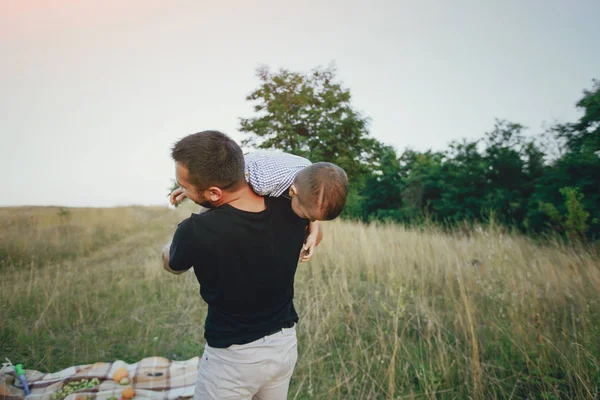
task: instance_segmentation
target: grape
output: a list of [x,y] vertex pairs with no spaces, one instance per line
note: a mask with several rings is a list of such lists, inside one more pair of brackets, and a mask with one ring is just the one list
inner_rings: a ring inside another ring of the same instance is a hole
[[66,383],[58,392],[51,394],[51,400],[62,400],[71,394],[79,390],[84,389],[90,389],[100,384],[100,380],[98,378],[94,378],[90,380],[84,378],[78,381],[73,381]]

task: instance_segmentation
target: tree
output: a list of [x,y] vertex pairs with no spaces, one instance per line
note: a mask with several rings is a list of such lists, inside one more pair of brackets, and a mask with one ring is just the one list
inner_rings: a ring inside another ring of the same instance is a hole
[[316,68],[309,74],[303,74],[282,69],[276,73],[271,73],[268,67],[261,67],[255,72],[261,83],[259,87],[247,96],[247,100],[254,102],[254,111],[258,114],[252,118],[240,118],[240,131],[249,134],[242,144],[265,149],[278,149],[308,158],[312,161],[325,161],[335,163],[345,170],[351,182],[360,181],[376,168],[380,145],[377,140],[369,136],[368,126],[370,121],[352,107],[350,89],[343,88],[336,78],[336,69],[332,66],[326,68]]
[[531,143],[526,143],[522,132],[524,127],[520,124],[497,119],[494,128],[491,132],[486,133],[486,147],[485,152],[486,176],[485,199],[484,208],[494,213],[495,217],[502,223],[520,226],[526,213],[527,197],[531,192],[532,183],[528,181],[527,170],[528,156],[527,151],[532,154],[533,148]]
[[[567,210],[559,194],[560,189],[567,186],[577,190],[576,200],[581,202],[584,211],[590,213],[591,221],[587,236],[597,237],[600,233],[600,182],[598,178],[600,174],[600,81],[594,79],[592,89],[583,91],[583,96],[576,105],[584,113],[576,123],[557,124],[550,128],[549,133],[564,144],[561,156],[549,165],[543,177],[538,179],[535,192],[532,197],[535,205],[542,203],[552,205],[562,214],[566,214]],[[544,213],[536,215],[535,209],[531,206],[530,219],[543,220]]]
[[377,218],[392,219],[397,221],[402,219],[401,214],[401,195],[403,183],[400,174],[401,167],[395,151],[391,146],[382,146],[379,158],[380,162],[377,170],[373,172],[364,185],[364,213],[367,218],[374,216]]
[[551,229],[560,233],[564,233],[571,240],[579,241],[586,238],[586,234],[589,230],[588,219],[590,215],[584,208],[582,204],[583,196],[576,188],[566,187],[560,189],[560,192],[565,198],[564,206],[566,210],[564,217],[552,203],[540,203],[539,208],[543,212],[549,217],[550,221],[548,225]]
[[470,141],[464,139],[460,142],[456,141],[451,143],[450,148],[445,154],[446,160],[443,166],[443,177],[444,187],[441,195],[441,199],[435,209],[443,221],[454,223],[465,221],[471,221],[480,219],[484,204],[483,200],[485,196],[487,166],[484,157],[478,150],[480,140]]
[[594,80],[592,90],[584,90],[584,94],[583,98],[579,100],[576,106],[583,111],[583,115],[577,123],[558,124],[551,129],[556,136],[565,140],[568,151],[581,154],[598,153],[600,150],[600,80]]
[[419,219],[425,215],[428,215],[435,219],[438,215],[435,212],[444,189],[444,172],[442,168],[444,156],[442,153],[436,152],[429,150],[425,152],[418,152],[411,150],[405,150],[399,158],[400,168],[400,175],[402,178],[402,209],[404,218],[409,219]]

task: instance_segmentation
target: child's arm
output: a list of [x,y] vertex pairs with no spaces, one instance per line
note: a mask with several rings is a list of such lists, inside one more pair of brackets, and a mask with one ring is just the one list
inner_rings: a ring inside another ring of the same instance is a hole
[[323,238],[323,234],[321,226],[318,220],[313,222],[311,222],[307,228],[308,234],[305,240],[305,244],[304,244],[300,259],[301,262],[305,262],[310,260],[313,254],[315,247],[319,245]]

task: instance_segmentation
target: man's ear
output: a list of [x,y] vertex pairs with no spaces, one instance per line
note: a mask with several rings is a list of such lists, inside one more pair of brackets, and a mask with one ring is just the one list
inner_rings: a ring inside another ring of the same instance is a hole
[[220,201],[223,196],[223,190],[217,187],[213,186],[207,189],[205,193],[206,193],[206,197],[209,201],[213,202],[217,202]]
[[290,197],[294,197],[298,195],[298,191],[296,186],[294,185],[296,184],[292,184],[290,187],[289,191],[289,195]]

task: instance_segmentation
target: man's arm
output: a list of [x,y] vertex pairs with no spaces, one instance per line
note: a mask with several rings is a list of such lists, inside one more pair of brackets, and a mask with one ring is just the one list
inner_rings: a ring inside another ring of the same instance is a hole
[[181,274],[192,268],[195,252],[199,251],[199,243],[195,241],[194,232],[191,219],[190,217],[179,224],[174,234],[172,241],[163,247],[162,254],[163,268],[167,271],[174,274]]
[[162,251],[163,267],[167,272],[178,275],[183,273],[187,271],[188,270],[178,271],[174,270],[170,268],[169,264],[170,254],[171,241],[164,246],[164,247]]

